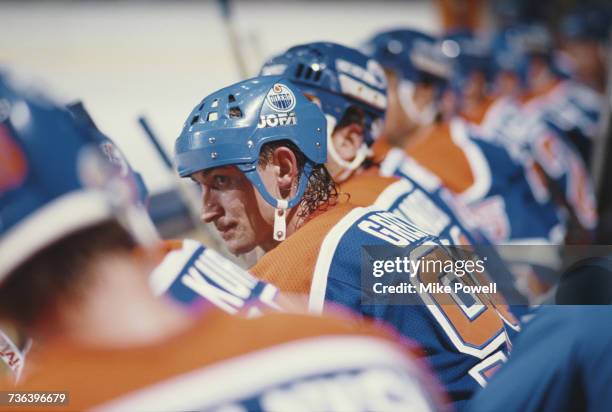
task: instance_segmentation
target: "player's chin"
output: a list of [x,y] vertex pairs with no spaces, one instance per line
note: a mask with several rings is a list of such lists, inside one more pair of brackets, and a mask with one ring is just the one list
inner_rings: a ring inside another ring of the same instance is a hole
[[233,236],[225,240],[226,246],[231,253],[236,256],[240,255],[245,254],[253,250],[255,246],[253,242],[247,241],[238,237]]

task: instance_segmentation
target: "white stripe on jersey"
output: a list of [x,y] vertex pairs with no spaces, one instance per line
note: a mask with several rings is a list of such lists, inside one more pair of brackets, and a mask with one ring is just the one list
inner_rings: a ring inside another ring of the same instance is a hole
[[325,301],[325,296],[327,288],[327,280],[330,268],[336,249],[341,238],[352,225],[359,219],[371,211],[381,209],[375,208],[355,208],[345,216],[331,229],[322,242],[314,271],[310,290],[309,303],[309,310],[311,313],[318,314],[322,313]]

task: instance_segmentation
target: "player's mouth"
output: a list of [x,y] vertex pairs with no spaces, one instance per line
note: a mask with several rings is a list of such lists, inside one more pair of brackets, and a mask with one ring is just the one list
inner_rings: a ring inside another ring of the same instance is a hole
[[233,233],[233,229],[238,225],[235,223],[230,223],[232,224],[217,225],[216,227],[219,232],[221,236],[224,240],[228,240],[232,235]]

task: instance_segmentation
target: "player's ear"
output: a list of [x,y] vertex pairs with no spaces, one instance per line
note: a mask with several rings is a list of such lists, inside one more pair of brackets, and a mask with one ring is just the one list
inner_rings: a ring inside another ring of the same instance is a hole
[[363,127],[356,123],[352,123],[335,131],[332,137],[333,144],[336,151],[344,161],[350,162],[355,158],[364,140],[363,131]]
[[297,158],[294,152],[290,149],[284,146],[280,146],[275,149],[272,156],[272,162],[277,170],[276,182],[280,193],[283,198],[289,197],[295,195],[292,191],[297,186],[297,182],[299,174]]

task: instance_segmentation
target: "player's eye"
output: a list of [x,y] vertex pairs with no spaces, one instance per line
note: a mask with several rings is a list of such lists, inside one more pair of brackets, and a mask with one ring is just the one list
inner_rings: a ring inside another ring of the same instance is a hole
[[213,179],[213,183],[215,188],[219,189],[223,189],[228,188],[231,180],[229,176],[221,175],[215,175]]

